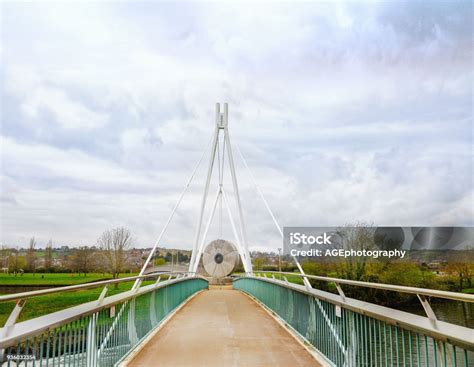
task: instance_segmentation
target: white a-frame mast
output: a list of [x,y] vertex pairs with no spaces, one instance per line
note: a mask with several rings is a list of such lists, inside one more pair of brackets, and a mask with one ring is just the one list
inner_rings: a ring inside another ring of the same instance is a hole
[[[246,273],[252,273],[252,266],[248,246],[246,230],[240,199],[231,145],[228,128],[228,104],[224,103],[222,113],[218,102],[216,105],[216,124],[212,144],[210,157],[205,186],[201,204],[200,211],[190,264],[189,267],[189,272],[196,273],[202,253],[203,253],[206,237],[217,207],[218,203],[223,201],[227,208],[227,211],[235,238],[237,249],[240,255]],[[203,221],[213,170],[215,165],[220,141],[222,141],[223,147],[223,152],[226,152],[232,180],[232,185],[238,211],[239,223],[239,231],[237,231],[224,186],[222,169],[224,166],[224,159],[225,153],[222,157],[222,162],[217,162],[219,166],[219,183],[207,224],[202,233]]]

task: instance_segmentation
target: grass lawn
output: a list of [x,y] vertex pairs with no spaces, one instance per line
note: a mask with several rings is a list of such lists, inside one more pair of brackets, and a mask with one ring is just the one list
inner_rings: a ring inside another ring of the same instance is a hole
[[[65,292],[41,296],[28,299],[27,300],[18,321],[22,321],[36,317],[97,299],[102,291],[102,287],[97,288],[71,292]],[[4,284],[19,285],[70,285],[99,280],[112,278],[110,274],[102,275],[104,274],[88,274],[87,277],[68,274],[45,274],[45,279],[41,279],[41,274],[31,275],[33,274],[25,274],[21,278],[18,274],[16,281],[14,276],[10,276],[3,274],[0,278],[0,285]],[[0,303],[0,326],[3,326],[14,307],[14,302]],[[108,296],[130,290],[134,282],[120,283],[116,289],[114,285],[110,285],[107,295]],[[147,285],[156,281],[154,279],[149,281],[143,281],[141,285]],[[134,276],[128,273],[126,274],[121,274],[120,277]],[[8,279],[10,283],[4,282],[4,279]],[[38,282],[33,282],[38,279]]]
[[[38,273],[34,275],[31,273],[26,273],[22,275],[18,274],[16,275],[0,273],[0,286],[5,285],[9,286],[18,285],[72,285],[101,280],[112,279],[112,275],[105,273],[90,273],[86,276],[75,273],[46,273],[42,274]],[[134,274],[127,273],[125,274],[120,274],[120,277],[134,276]]]

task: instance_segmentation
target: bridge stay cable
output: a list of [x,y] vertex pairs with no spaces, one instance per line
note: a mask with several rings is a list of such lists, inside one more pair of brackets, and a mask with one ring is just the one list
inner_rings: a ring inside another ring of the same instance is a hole
[[[202,253],[204,247],[204,243],[208,233],[214,217],[217,206],[221,197],[222,192],[221,188],[219,188],[215,196],[214,205],[213,203],[212,209],[207,222],[203,235],[199,244],[198,250],[198,254]],[[197,273],[197,269],[199,264],[199,256],[193,264],[192,268],[190,268],[190,272],[193,273]]]
[[[194,177],[199,167],[205,156],[212,139],[211,138],[205,148],[199,160],[195,166],[189,178],[178,199],[174,207],[155,243],[152,249],[139,274],[139,277],[143,275],[148,265],[153,257],[155,252],[165,233],[171,221],[185,194],[189,188]],[[135,281],[132,289],[136,289],[140,286],[142,279],[140,278]]]
[[[238,153],[244,164],[259,195],[262,200],[276,227],[283,241],[283,232],[281,228],[266,199],[261,189],[257,183],[255,178],[246,161],[237,143],[235,146]],[[300,263],[297,258],[293,256],[295,262],[298,269],[303,276],[303,282],[307,288],[312,288],[312,287],[307,277],[305,277],[305,273]]]
[[226,193],[224,189],[222,189],[222,193],[221,197],[225,200],[224,201],[229,219],[231,226],[237,245],[237,249],[242,259],[246,259],[247,261],[246,254],[243,252],[242,247],[241,240],[239,237],[238,232],[236,228],[235,221],[232,214],[231,209]]

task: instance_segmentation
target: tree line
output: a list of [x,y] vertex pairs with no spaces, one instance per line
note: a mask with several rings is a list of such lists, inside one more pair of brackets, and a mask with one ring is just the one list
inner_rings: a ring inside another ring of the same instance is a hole
[[[39,249],[35,237],[31,238],[26,249],[0,248],[0,266],[3,272],[16,275],[24,273],[69,272],[85,274],[92,272],[102,272],[110,273],[115,279],[120,273],[129,272],[135,272],[140,270],[148,253],[144,250],[134,248],[134,240],[130,230],[123,227],[120,227],[104,231],[93,246],[87,246],[54,248],[52,239],[48,241],[43,249]],[[156,254],[155,265],[161,265],[173,261],[188,261],[189,257],[183,252],[162,251]]]
[[[330,261],[322,259],[317,261],[300,258],[302,266],[306,274],[376,283],[381,283],[461,292],[474,293],[474,246],[469,249],[435,253],[427,251],[415,253],[404,259],[375,259],[367,257],[351,257]],[[380,304],[392,305],[398,303],[418,302],[415,296],[358,287],[343,286],[344,291],[348,296],[360,299],[375,300]],[[365,224],[342,227],[339,233],[344,240],[344,248],[359,249],[375,249],[373,227]],[[253,255],[254,270],[278,270],[279,264],[277,256],[267,257],[263,253]],[[295,264],[290,256],[282,256],[280,264],[283,271],[297,271]],[[322,281],[310,280],[316,288],[337,292],[334,284]],[[434,256],[440,256],[435,260],[429,260]]]

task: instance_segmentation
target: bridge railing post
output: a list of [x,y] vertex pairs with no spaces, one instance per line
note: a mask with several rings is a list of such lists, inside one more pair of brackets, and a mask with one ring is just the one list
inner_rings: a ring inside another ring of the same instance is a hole
[[17,320],[20,315],[23,308],[25,306],[26,300],[19,299],[16,303],[14,308],[10,314],[4,326],[4,331],[3,335],[0,335],[0,337],[4,337],[8,335],[10,327],[11,328],[15,324]]
[[156,313],[156,291],[153,291],[151,294],[149,314],[150,314],[150,320],[152,324],[152,326],[156,326],[158,323],[158,321]]
[[333,283],[335,284],[338,292],[343,302],[346,302],[346,298],[341,286],[340,285],[338,282]]
[[358,348],[358,341],[359,343],[356,333],[356,328],[355,313],[351,313],[348,322],[349,320],[349,327],[348,325],[350,336],[350,341],[347,352],[346,357],[346,365],[349,367],[355,367],[356,365],[357,354]]
[[[0,338],[3,338],[7,336],[11,328],[12,327],[13,327],[17,320],[24,306],[25,306],[26,300],[19,299],[16,303],[14,309],[13,309],[4,325],[4,332],[0,334]],[[0,361],[4,361],[3,360],[5,349],[0,349]]]
[[98,303],[99,305],[102,304],[105,297],[108,291],[108,286],[106,285],[101,292],[100,296],[99,294]]
[[131,347],[132,347],[138,343],[138,337],[135,322],[136,304],[136,300],[134,297],[129,304],[129,309],[127,323],[128,334],[130,342]]
[[87,337],[86,360],[86,367],[97,367],[98,352],[96,334],[96,327],[97,323],[98,311],[91,316],[89,322],[87,332]]
[[426,314],[429,319],[433,325],[434,327],[436,324],[437,318],[429,302],[428,298],[424,295],[417,294],[418,299],[419,299]]

